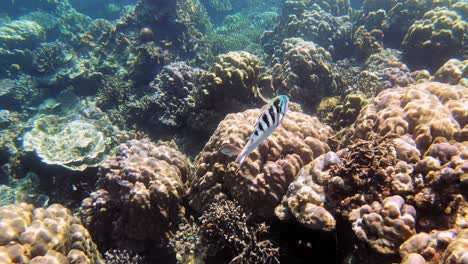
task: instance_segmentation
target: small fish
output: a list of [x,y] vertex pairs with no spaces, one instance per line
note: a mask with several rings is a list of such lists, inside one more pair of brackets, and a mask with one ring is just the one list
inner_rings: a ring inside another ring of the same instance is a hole
[[268,136],[272,134],[279,125],[284,117],[286,113],[288,108],[289,98],[285,95],[280,95],[271,100],[269,104],[265,105],[262,109],[262,112],[258,118],[256,126],[247,143],[243,149],[240,148],[231,144],[225,144],[221,147],[220,152],[228,156],[238,155],[235,161],[241,165],[243,163],[250,153],[254,151]]

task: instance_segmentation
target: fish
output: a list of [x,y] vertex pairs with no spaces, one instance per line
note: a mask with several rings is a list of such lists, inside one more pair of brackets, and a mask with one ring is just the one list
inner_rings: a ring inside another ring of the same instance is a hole
[[239,163],[241,165],[249,155],[251,153],[269,136],[273,133],[280,124],[286,114],[288,109],[289,99],[287,95],[279,95],[273,99],[266,105],[262,109],[262,111],[256,123],[255,129],[250,136],[246,145],[242,148],[233,145],[228,143],[221,146],[220,152],[228,156],[233,156],[237,155],[235,162]]

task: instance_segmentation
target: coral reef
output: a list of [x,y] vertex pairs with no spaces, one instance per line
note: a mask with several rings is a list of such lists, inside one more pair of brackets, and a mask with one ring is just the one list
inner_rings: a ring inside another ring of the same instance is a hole
[[15,20],[0,27],[0,48],[8,49],[12,50],[15,48],[29,48],[33,47],[41,42],[45,40],[45,31],[40,25],[33,21],[23,20]]
[[156,246],[167,241],[171,236],[171,232],[175,230],[185,214],[185,209],[182,203],[182,198],[186,191],[185,185],[192,175],[189,161],[182,153],[166,145],[156,145],[146,140],[131,140],[126,143],[120,145],[115,157],[106,161],[100,168],[97,186],[97,191],[93,192],[89,198],[84,199],[79,213],[84,223],[91,231],[97,242],[101,243],[104,248],[115,247],[139,251]]
[[45,164],[52,165],[57,165],[72,170],[84,170],[89,167],[97,166],[102,162],[117,140],[118,130],[111,124],[106,115],[93,105],[84,105],[81,114],[61,115],[44,115],[33,119],[32,129],[23,135],[23,147],[25,151],[35,152]]
[[[402,263],[448,263],[465,263],[468,246],[467,242],[468,236],[467,230],[453,229],[440,231],[436,230],[429,233],[419,233],[413,236],[400,246],[399,250],[400,254],[404,260]],[[417,259],[419,262],[410,262],[411,259]]]
[[289,222],[294,219],[307,228],[316,230],[331,231],[335,229],[336,221],[333,215],[324,208],[326,200],[323,183],[323,179],[320,179],[320,170],[328,170],[333,165],[340,165],[341,161],[335,152],[329,152],[326,154],[321,155],[312,162],[302,168],[297,177],[289,186],[288,191],[283,197],[282,203],[275,208],[275,215],[282,221]]
[[468,87],[468,60],[461,61],[457,59],[449,59],[445,64],[440,67],[434,75],[433,80],[439,82],[448,83],[453,85],[458,84]]
[[331,56],[327,51],[312,42],[307,42],[297,38],[284,39],[277,53],[273,58],[274,64],[271,71],[273,86],[276,91],[280,94],[286,94],[294,101],[302,104],[305,109],[308,110],[319,102],[320,98],[334,93],[336,89],[336,84],[334,81],[331,64]]
[[213,53],[215,55],[226,53],[230,51],[247,51],[259,57],[263,57],[264,55],[263,48],[260,43],[260,39],[263,32],[272,28],[278,17],[278,13],[271,11],[265,11],[265,9],[254,9],[246,8],[242,11],[231,15],[227,15],[223,20],[221,24],[209,31],[207,37]]
[[[466,41],[468,33],[468,23],[464,20],[462,16],[446,8],[436,8],[425,13],[422,19],[415,21],[409,29],[402,42],[402,48],[407,59],[411,66],[419,68],[423,67],[427,67],[434,70],[440,67],[446,61],[451,58],[459,56],[466,46]],[[432,56],[425,56],[425,54],[432,54]]]
[[231,263],[279,263],[279,249],[269,240],[265,238],[269,228],[265,223],[254,225],[248,223],[248,217],[242,209],[237,203],[230,200],[225,200],[211,204],[199,219],[200,224],[186,224],[181,226],[171,243],[176,251],[178,263],[195,263],[198,261],[202,261],[208,257],[227,260]]
[[33,53],[33,66],[38,72],[48,74],[56,72],[59,68],[63,66],[73,58],[73,55],[68,53],[69,48],[63,43],[59,42],[55,42],[51,43],[44,43],[39,46]]
[[10,204],[18,204],[24,202],[28,202],[32,203],[36,201],[38,202],[39,206],[42,206],[41,202],[45,202],[45,200],[39,199],[36,200],[35,198],[41,198],[45,199],[48,197],[38,195],[39,180],[37,175],[33,173],[28,173],[26,176],[20,179],[9,179],[8,184],[0,184],[0,206],[4,206]]
[[0,207],[0,227],[1,231],[0,242],[0,261],[3,263],[84,263],[99,264],[104,263],[98,250],[87,230],[83,227],[78,219],[72,216],[69,210],[58,204],[51,205],[47,208],[38,208],[34,209],[34,206],[23,203],[15,205],[9,205]]
[[42,95],[38,84],[32,77],[24,74],[21,74],[15,78],[8,78],[0,79],[0,104],[2,105],[2,109],[19,111],[24,110],[31,106],[36,104],[40,100]]
[[[343,16],[339,17],[332,14],[321,8],[321,6],[314,4],[315,0],[304,0],[300,1],[285,1],[279,23],[275,26],[274,31],[264,34],[263,41],[265,44],[265,49],[268,53],[272,54],[277,46],[286,38],[297,37],[304,39],[306,41],[311,41],[325,48],[335,58],[342,58],[346,56],[352,48],[352,26],[349,16]],[[319,4],[327,3],[325,6],[329,5],[328,1],[319,1]],[[342,8],[338,13],[347,12]],[[337,2],[343,3],[346,1],[338,1]]]
[[204,71],[200,69],[191,67],[183,62],[178,62],[166,65],[153,81],[150,85],[154,94],[149,96],[151,101],[154,101],[155,107],[146,113],[152,115],[145,119],[152,123],[157,124],[159,123],[171,127],[180,127],[186,125],[186,120],[195,105],[193,95],[198,88],[197,86],[199,77]]
[[317,110],[317,115],[321,117],[324,123],[328,124],[335,130],[339,130],[350,125],[354,123],[356,119],[362,108],[366,105],[368,100],[364,94],[360,93],[351,93],[346,96],[340,103],[340,98],[332,97],[326,98],[321,101]]
[[376,97],[362,110],[357,119],[355,126],[355,138],[368,138],[372,137],[374,132],[382,136],[391,133],[395,133],[399,135],[407,134],[411,135],[420,151],[425,152],[434,140],[438,137],[442,137],[448,140],[459,140],[466,137],[467,121],[466,112],[467,88],[462,86],[455,86],[434,82],[428,82],[410,86],[407,88],[398,88],[385,90]]
[[114,250],[110,250],[106,251],[104,255],[106,264],[141,264],[145,263],[143,257],[135,253],[130,252],[126,250],[118,249],[112,249]]
[[136,4],[135,8],[117,22],[113,38],[117,42],[120,35],[129,41],[138,39],[137,35],[144,26],[156,33],[155,43],[158,46],[180,55],[182,59],[187,59],[202,60],[196,57],[207,52],[208,51],[204,37],[209,23],[208,18],[204,9],[198,1],[188,0],[179,0],[175,1],[163,0],[154,1],[146,0],[141,0]]
[[374,202],[370,205],[365,205],[352,211],[349,218],[352,223],[353,229],[359,239],[367,241],[374,250],[384,254],[395,254],[400,244],[411,236],[415,234],[415,225],[416,211],[413,206],[407,205],[402,197],[398,196],[391,196],[384,199],[382,205],[378,202]]
[[198,211],[203,212],[211,203],[224,200],[230,197],[239,201],[240,205],[248,212],[256,216],[272,219],[274,215],[273,209],[281,202],[282,196],[286,193],[288,186],[294,179],[302,166],[308,163],[321,154],[330,151],[325,139],[331,135],[331,128],[323,125],[315,118],[299,112],[288,112],[281,124],[272,135],[265,140],[246,160],[240,168],[233,163],[231,159],[219,151],[222,145],[228,143],[242,147],[253,129],[260,112],[256,110],[249,110],[241,113],[230,114],[222,121],[196,160],[196,171],[189,195],[190,205]]

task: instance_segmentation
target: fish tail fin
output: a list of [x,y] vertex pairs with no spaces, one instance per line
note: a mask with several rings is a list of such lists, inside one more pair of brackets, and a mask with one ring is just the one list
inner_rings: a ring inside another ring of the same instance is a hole
[[245,160],[247,156],[246,154],[247,150],[247,148],[246,148],[242,150],[237,157],[235,161],[236,162],[240,164],[242,164]]

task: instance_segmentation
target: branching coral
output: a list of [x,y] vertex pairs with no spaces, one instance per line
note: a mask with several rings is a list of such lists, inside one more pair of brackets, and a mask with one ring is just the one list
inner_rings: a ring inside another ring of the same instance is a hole
[[104,263],[96,246],[93,242],[89,233],[81,224],[78,218],[73,217],[70,211],[62,206],[57,204],[52,205],[47,208],[40,208],[34,209],[33,205],[23,203],[15,205],[11,205],[0,207],[0,261],[3,263],[82,263],[99,264]]
[[330,151],[325,139],[331,132],[330,128],[321,124],[317,119],[301,113],[290,111],[275,132],[264,141],[246,160],[239,169],[232,162],[232,158],[227,157],[219,151],[222,145],[228,143],[243,147],[254,126],[260,112],[256,110],[249,110],[242,113],[228,115],[220,124],[196,160],[196,176],[191,184],[191,190],[189,195],[190,203],[197,211],[202,212],[213,202],[224,200],[231,197],[239,201],[246,211],[255,215],[272,219],[274,217],[273,210],[280,202],[288,187],[302,166],[321,154]]
[[[229,200],[225,200],[210,205],[199,219],[200,223],[191,227],[187,225],[181,227],[172,243],[175,247],[179,263],[194,263],[195,259],[202,260],[207,257],[217,257],[221,259],[228,259],[229,263],[278,263],[279,251],[270,240],[264,238],[269,228],[265,223],[254,225],[248,224],[248,217],[239,204]],[[188,239],[195,242],[194,244],[183,243]]]
[[38,72],[48,74],[56,72],[59,68],[63,66],[73,58],[73,55],[69,53],[70,48],[61,42],[53,42],[51,43],[44,43],[39,46],[33,53],[33,66]]
[[145,263],[143,257],[136,253],[133,253],[126,250],[118,249],[112,249],[114,250],[109,250],[104,253],[106,264],[141,264]]
[[92,231],[98,242],[102,243],[104,247],[117,247],[127,249],[143,250],[155,243],[164,243],[171,237],[171,231],[175,230],[185,214],[185,209],[181,202],[186,190],[185,185],[190,177],[190,164],[187,158],[180,152],[166,145],[156,145],[146,140],[132,140],[120,146],[115,157],[105,162],[100,169],[100,178],[98,182],[98,191],[91,193],[91,197],[84,199],[80,211],[81,218],[87,227]]

